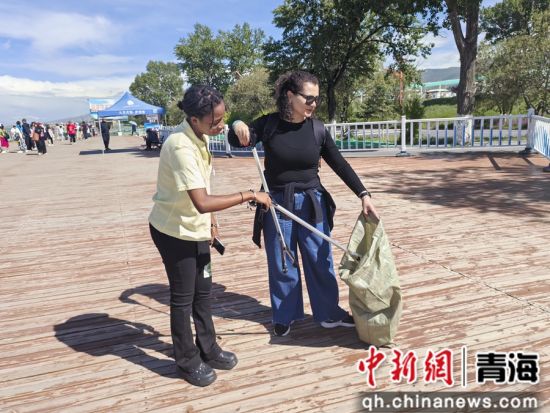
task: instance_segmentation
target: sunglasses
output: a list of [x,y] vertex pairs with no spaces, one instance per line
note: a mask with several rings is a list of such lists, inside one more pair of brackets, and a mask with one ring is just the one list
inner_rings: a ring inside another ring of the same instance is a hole
[[303,94],[299,92],[295,93],[299,95],[305,99],[305,104],[309,106],[310,106],[314,103],[316,103],[317,107],[320,104],[321,98],[320,96],[306,95]]

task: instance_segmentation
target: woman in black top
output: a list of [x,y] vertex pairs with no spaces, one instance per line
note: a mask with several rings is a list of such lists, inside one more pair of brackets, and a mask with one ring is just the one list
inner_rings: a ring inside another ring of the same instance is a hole
[[45,129],[42,124],[37,122],[35,125],[34,129],[34,133],[38,134],[38,139],[36,142],[37,149],[38,153],[38,155],[42,155],[47,153],[46,142],[46,133]]
[[[275,91],[278,113],[260,117],[249,126],[241,121],[235,121],[229,133],[229,141],[233,146],[244,147],[263,143],[265,154],[265,176],[273,199],[326,234],[330,235],[334,205],[329,193],[322,187],[318,173],[321,156],[351,190],[361,199],[363,214],[378,217],[370,196],[357,175],[340,153],[328,131],[323,128],[319,134],[312,116],[319,103],[319,81],[314,75],[299,70],[282,75],[276,82]],[[327,329],[339,326],[354,327],[353,318],[338,305],[338,287],[335,275],[330,244],[300,225],[277,213],[286,243],[295,258],[299,248],[314,319]],[[299,266],[287,265],[288,272],[282,271],[281,250],[271,215],[265,214],[263,218],[264,239],[268,263],[270,292],[273,315],[273,335],[284,336],[289,334],[291,322],[304,318]]]

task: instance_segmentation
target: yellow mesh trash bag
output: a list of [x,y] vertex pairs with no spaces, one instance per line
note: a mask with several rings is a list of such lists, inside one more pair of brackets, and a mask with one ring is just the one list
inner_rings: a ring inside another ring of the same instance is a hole
[[339,274],[341,278],[349,287],[349,301],[359,338],[366,343],[377,346],[392,345],[398,327],[402,309],[402,298],[398,275],[389,241],[381,222],[370,218],[366,219],[361,213],[353,229],[347,249],[361,257],[359,261],[353,259],[347,253],[343,256],[339,268]]

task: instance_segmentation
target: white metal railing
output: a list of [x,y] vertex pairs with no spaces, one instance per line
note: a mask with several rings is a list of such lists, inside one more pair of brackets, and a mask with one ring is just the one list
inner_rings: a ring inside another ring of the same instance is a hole
[[342,151],[359,151],[381,149],[394,148],[399,144],[401,133],[401,122],[396,120],[389,121],[367,122],[341,123],[334,123],[326,125],[330,133],[338,148]]
[[532,132],[530,135],[530,142],[528,143],[528,147],[533,148],[544,156],[550,159],[550,119],[545,117],[537,116],[532,116],[531,120],[532,124]]
[[[549,135],[550,119],[535,115],[531,108],[527,114],[487,116],[420,119],[407,119],[403,115],[400,120],[379,121],[371,122],[333,123],[325,125],[339,149],[344,152],[353,151],[375,151],[387,149],[399,150],[398,155],[407,153],[407,148],[430,150],[459,148],[512,147],[526,146],[526,152],[533,148],[549,157],[550,140]],[[231,156],[248,153],[252,148],[237,148],[230,145],[227,140],[228,128],[226,124],[224,133],[210,138],[210,152]],[[163,126],[160,130],[162,141],[176,128]]]
[[[226,138],[227,130],[224,131],[224,132],[218,135],[212,136],[209,137],[209,148],[211,152],[215,153],[222,152],[226,153],[230,153],[229,145]],[[162,125],[159,130],[159,138],[162,143],[167,139],[169,135],[175,131],[179,126],[166,126]]]
[[413,148],[432,149],[445,148],[499,146],[520,146],[527,143],[529,114],[512,115],[419,119],[412,119],[408,120],[403,116],[400,121],[396,120],[379,122],[345,123],[334,123],[327,126],[338,148],[343,151],[360,151],[372,149],[396,148],[400,145],[402,152],[407,146]]

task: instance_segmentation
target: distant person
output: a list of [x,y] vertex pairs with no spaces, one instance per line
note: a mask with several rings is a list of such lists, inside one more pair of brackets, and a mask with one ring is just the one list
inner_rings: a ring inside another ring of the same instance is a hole
[[23,128],[21,122],[22,121],[17,121],[16,124],[16,128],[18,129],[20,138],[19,141],[19,149],[18,153],[26,153],[27,151],[27,147],[25,138],[23,132]]
[[27,150],[32,150],[35,146],[34,142],[31,138],[31,127],[25,118],[23,118],[22,121],[22,131],[26,146]]
[[10,138],[11,140],[16,141],[18,140],[18,132],[19,132],[16,126],[17,125],[12,125],[12,126],[9,132]]
[[4,128],[4,124],[0,124],[0,153],[5,153],[9,152],[9,139],[8,141],[9,136],[7,132]]
[[148,128],[146,131],[146,150],[151,150],[153,144],[159,146],[160,146],[159,133],[157,129],[153,128]]
[[38,153],[39,157],[41,155],[47,154],[46,141],[46,132],[44,126],[38,122],[37,121],[34,125],[33,134],[37,135],[37,138],[34,138],[36,143]]
[[112,151],[109,147],[110,137],[110,126],[108,122],[104,119],[101,120],[100,127],[101,133],[105,148],[105,151]]
[[56,134],[56,138],[61,141],[65,139],[65,135],[64,130],[62,124],[56,124],[56,129],[55,127]]
[[76,125],[71,121],[67,124],[67,134],[69,135],[70,143],[76,143],[76,139],[77,131]]
[[88,129],[88,125],[84,122],[83,121],[81,125],[82,135],[84,140],[88,139],[89,135]]
[[26,152],[26,147],[22,133],[22,132],[19,126],[20,126],[20,122],[18,121],[19,125],[13,125],[10,131],[10,135],[12,139],[18,143],[19,147],[18,153],[22,153]]
[[75,122],[75,125],[77,133],[77,140],[81,140],[83,139],[82,134],[81,124],[80,124],[77,122]]
[[46,139],[50,141],[50,145],[54,146],[54,136],[55,136],[54,132],[52,128],[49,124],[46,124],[45,127],[45,133]]
[[137,125],[134,123],[132,123],[131,126],[131,135],[133,136],[134,134],[138,135],[137,130]]

